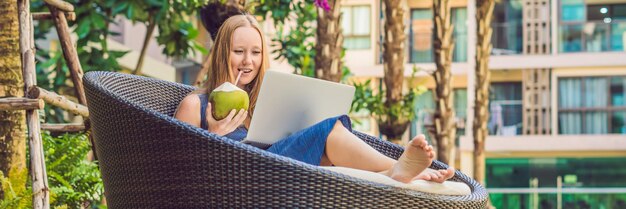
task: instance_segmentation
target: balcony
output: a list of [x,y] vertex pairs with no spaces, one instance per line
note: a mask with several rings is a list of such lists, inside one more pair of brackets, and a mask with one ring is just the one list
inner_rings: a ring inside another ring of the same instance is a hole
[[626,45],[623,44],[626,42],[626,20],[611,20],[610,18],[606,18],[602,21],[598,21],[567,23],[567,22],[559,24],[558,48],[560,53],[581,52],[597,52],[620,51],[626,51]]
[[494,55],[509,55],[522,54],[523,44],[522,36],[523,38],[522,30],[522,26],[521,21],[512,21],[514,22],[500,23],[492,23],[492,31],[493,29],[492,42],[493,48],[491,54]]

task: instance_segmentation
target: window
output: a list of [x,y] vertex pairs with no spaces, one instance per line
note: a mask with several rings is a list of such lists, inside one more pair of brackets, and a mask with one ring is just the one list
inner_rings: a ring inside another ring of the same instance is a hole
[[626,51],[624,43],[624,39],[626,39],[626,4],[595,4],[585,5],[585,0],[563,0],[560,5],[561,11],[559,27],[559,52],[578,52],[585,51],[590,52],[613,51]]
[[560,78],[558,81],[558,126],[559,134],[598,134],[617,133],[626,134],[626,103],[624,99],[626,96],[626,76],[617,76],[613,77],[596,77],[574,78]]
[[453,56],[453,62],[462,62],[467,61],[467,44],[468,46],[467,37],[467,8],[454,8],[450,11],[452,12],[451,19],[452,23],[454,27],[453,32],[454,41],[455,41]]
[[[434,36],[433,30],[434,26],[432,19],[433,19],[433,13],[431,9],[415,9],[411,11],[411,19],[409,39],[411,48],[410,51],[410,63],[416,63],[433,62],[434,58],[432,47]],[[453,62],[462,62],[467,61],[467,12],[466,8],[451,8],[451,22],[454,27],[453,36],[455,43],[453,55]]]
[[492,40],[493,48],[491,53],[495,55],[501,55],[518,54],[522,53],[523,46],[522,37],[523,37],[522,30],[522,10],[523,8],[521,0],[503,0],[495,5],[493,13],[492,26],[493,31]]
[[626,36],[626,4],[619,4],[615,5],[590,5],[587,9],[587,16],[589,21],[597,22],[604,26],[594,30],[595,35],[591,40],[600,43],[595,43],[596,46],[591,45],[592,49],[598,49],[598,44],[601,44],[602,50],[606,51],[610,50],[615,51],[625,51],[623,41]]
[[410,41],[411,39],[410,61],[411,63],[424,62],[433,62],[432,42],[434,34],[433,33],[433,24],[432,20],[433,16],[432,10],[428,9],[416,9],[411,12],[411,22],[410,29],[411,27]]
[[521,82],[508,82],[506,83],[492,83],[490,91],[490,116],[488,126],[490,134],[495,135],[504,135],[506,136],[521,135],[522,131],[523,116],[522,115],[522,86]]
[[369,5],[360,5],[358,6],[342,6],[341,10],[342,14],[342,18],[341,22],[343,31],[344,38],[344,42],[343,44],[346,49],[369,49],[371,46],[371,38],[370,40],[371,33],[370,14],[371,14]]
[[584,21],[585,19],[585,4],[584,0],[562,0],[561,3],[561,15],[560,17],[561,21],[565,22],[580,21]]
[[410,129],[410,138],[412,138],[419,134],[424,134],[429,141],[430,139],[428,131],[428,127],[433,125],[433,118],[432,118],[435,108],[434,96],[432,90],[428,90],[415,98],[416,100],[415,109],[416,113],[415,118],[412,122]]

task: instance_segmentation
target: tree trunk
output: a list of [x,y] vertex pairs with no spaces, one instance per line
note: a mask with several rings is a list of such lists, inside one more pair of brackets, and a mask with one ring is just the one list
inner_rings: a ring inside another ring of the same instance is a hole
[[[24,97],[24,88],[19,47],[19,28],[17,0],[0,1],[0,41],[0,97]],[[6,177],[12,173],[21,173],[26,167],[25,148],[26,134],[26,130],[25,111],[0,111],[0,169]],[[0,186],[0,199],[4,199],[4,193]],[[23,187],[26,185],[11,185],[14,187]]]
[[82,80],[83,78],[83,72],[81,64],[79,60],[77,50],[72,41],[71,37],[71,33],[64,13],[58,9],[50,5],[48,5],[50,12],[54,18],[54,22],[57,33],[66,64],[69,69],[72,80],[74,87],[76,97],[81,104],[86,105],[87,103],[84,89]]
[[435,62],[437,69],[433,74],[436,85],[435,93],[436,99],[436,106],[434,118],[434,134],[437,141],[437,159],[442,162],[449,164],[455,159],[451,159],[456,132],[455,119],[455,115],[453,105],[451,66],[454,43],[452,39],[453,27],[451,24],[451,10],[449,0],[437,0],[433,2],[433,15],[435,39],[433,45]]
[[383,46],[384,74],[384,81],[386,88],[386,102],[389,104],[399,103],[402,98],[402,88],[404,76],[405,48],[405,44],[406,36],[404,32],[404,10],[401,6],[401,0],[384,0],[385,6],[385,15],[384,36],[385,38]]
[[[385,12],[384,39],[383,50],[384,82],[386,89],[385,107],[389,108],[393,106],[401,105],[403,88],[404,75],[405,53],[406,36],[405,32],[404,17],[405,10],[401,5],[402,0],[384,0]],[[377,122],[387,124],[387,126],[401,126],[413,118],[400,118],[390,115]],[[405,127],[403,131],[407,131]]]
[[140,54],[136,67],[133,73],[135,75],[141,75],[142,73],[142,69],[147,50],[149,42],[152,38],[153,33],[155,30],[157,25],[156,20],[156,14],[152,13],[148,23],[144,40]]
[[477,10],[476,19],[477,24],[476,57],[475,73],[476,83],[475,93],[476,97],[474,108],[473,135],[474,141],[474,177],[480,184],[484,185],[485,173],[485,155],[484,150],[485,144],[485,140],[488,134],[487,124],[489,117],[489,111],[488,107],[489,99],[490,72],[488,68],[489,59],[492,47],[491,42],[492,29],[491,24],[495,0],[478,0],[476,3]]
[[318,78],[330,81],[339,82],[342,77],[342,68],[343,64],[341,58],[341,54],[343,47],[343,37],[341,25],[341,12],[340,14],[341,6],[341,0],[328,0],[328,3],[331,9],[327,11],[319,7],[317,9],[318,13],[317,20],[317,43],[315,47],[316,51],[315,64],[316,71],[315,76]]

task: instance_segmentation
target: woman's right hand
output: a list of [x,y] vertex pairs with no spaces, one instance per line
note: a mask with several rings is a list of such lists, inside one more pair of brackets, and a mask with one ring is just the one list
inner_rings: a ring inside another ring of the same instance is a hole
[[213,117],[212,112],[212,106],[210,102],[209,102],[206,109],[206,115],[208,126],[208,131],[216,134],[222,136],[232,132],[244,122],[248,114],[248,110],[239,110],[238,112],[234,109],[230,111],[229,115],[223,119],[218,121]]

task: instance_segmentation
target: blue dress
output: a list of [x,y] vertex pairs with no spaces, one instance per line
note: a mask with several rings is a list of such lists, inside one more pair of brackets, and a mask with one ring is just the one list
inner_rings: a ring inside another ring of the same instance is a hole
[[[266,151],[291,158],[300,161],[313,165],[320,165],[321,158],[324,152],[327,138],[337,121],[341,121],[342,125],[351,131],[351,122],[348,116],[344,115],[329,118],[314,125],[299,131],[288,136],[275,143],[266,150]],[[201,128],[207,130],[208,130],[208,124],[206,120],[206,109],[208,102],[208,98],[206,94],[198,94],[202,104],[200,112],[201,114]],[[224,136],[237,141],[242,141],[247,135],[247,128],[240,126],[232,132]]]

